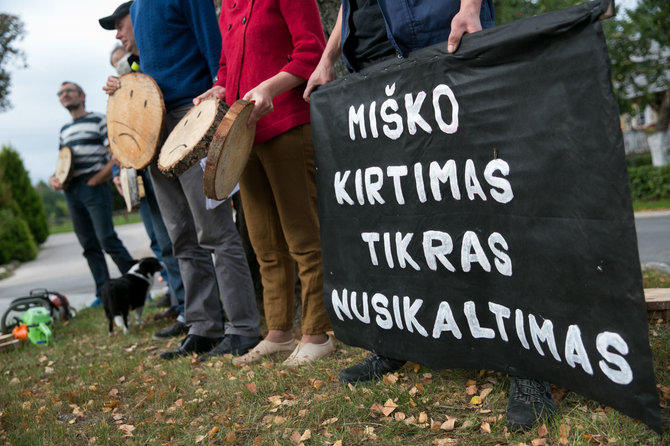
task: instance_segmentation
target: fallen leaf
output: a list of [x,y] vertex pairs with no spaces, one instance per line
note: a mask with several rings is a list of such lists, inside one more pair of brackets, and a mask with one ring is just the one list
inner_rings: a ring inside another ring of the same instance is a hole
[[471,385],[466,388],[466,394],[470,396],[477,394],[477,392],[478,390],[476,385]]
[[50,375],[54,373],[54,369],[51,367],[47,367],[49,366],[45,367],[44,372],[46,375]]
[[324,383],[322,380],[318,379],[314,379],[311,384],[314,389],[319,390],[320,390]]
[[481,393],[480,392],[480,397],[482,400],[491,393],[493,389],[489,387],[490,388],[483,389]]
[[385,416],[389,416],[397,407],[397,403],[396,405],[393,400],[389,399],[384,403],[383,409],[382,407],[381,411]]
[[180,407],[183,406],[184,402],[183,398],[179,398],[181,399],[176,400],[173,405],[176,407]]
[[561,424],[559,427],[559,435],[561,444],[567,444],[569,435],[570,433],[570,426],[565,424]]
[[286,422],[286,418],[284,417],[279,416],[275,416],[273,419],[274,424],[279,425],[277,426],[284,424],[282,423]]
[[338,418],[336,417],[325,420],[321,424],[321,426],[323,426],[334,423],[338,421]]
[[108,396],[115,397],[118,395],[118,389],[111,389],[108,394]]
[[257,391],[257,387],[255,383],[251,382],[252,383],[247,383],[245,386],[250,393],[255,394]]
[[375,440],[377,439],[377,435],[374,432],[374,427],[368,426],[367,425],[364,429],[364,433],[366,437],[370,439]]
[[311,431],[312,430],[309,429],[305,430],[300,438],[301,441],[305,441],[311,438]]
[[259,435],[255,437],[253,442],[253,446],[261,446],[262,442],[262,436]]
[[471,420],[467,420],[463,422],[461,426],[463,428],[467,428],[473,425],[475,423]]
[[202,442],[204,440],[205,436],[206,435],[199,435],[197,436],[196,437],[196,444]]
[[531,441],[531,445],[534,446],[543,446],[547,444],[547,440],[544,438],[536,438]]
[[127,424],[123,424],[118,426],[119,430],[123,431],[124,432],[124,436],[132,436],[132,432],[135,430],[135,426]]
[[421,412],[419,415],[418,422],[420,423],[424,423],[428,421],[428,417],[426,413],[425,412]]
[[458,445],[458,441],[457,439],[446,437],[448,438],[439,438],[434,440],[432,444],[439,446],[453,446]]
[[397,383],[398,377],[397,373],[388,373],[384,375],[382,379],[385,384],[390,385]]
[[406,414],[402,412],[397,412],[394,414],[394,418],[398,421],[402,421],[406,419]]
[[548,430],[545,423],[543,423],[538,429],[538,434],[540,437],[544,437],[548,435]]
[[480,396],[479,396],[476,395],[471,398],[470,403],[472,405],[478,405],[482,404],[482,400]]
[[291,442],[297,445],[301,442],[301,437],[300,433],[296,430],[294,430],[291,434]]
[[456,421],[457,419],[455,418],[451,418],[446,420],[440,427],[440,429],[447,431],[449,431],[454,430]]
[[214,437],[215,434],[219,432],[219,430],[220,430],[218,426],[214,426],[208,433],[208,436],[210,439]]
[[485,433],[490,434],[491,432],[490,424],[486,422],[482,422],[480,426],[480,429],[485,432]]
[[338,440],[333,443],[333,446],[343,446],[342,440]]

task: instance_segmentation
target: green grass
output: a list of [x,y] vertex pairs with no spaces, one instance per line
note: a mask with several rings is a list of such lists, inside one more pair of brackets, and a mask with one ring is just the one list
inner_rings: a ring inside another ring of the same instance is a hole
[[[167,362],[158,359],[158,352],[177,346],[177,341],[153,341],[150,334],[168,324],[152,322],[132,329],[130,335],[107,336],[102,309],[85,309],[70,322],[56,325],[54,343],[46,348],[27,344],[0,355],[0,445],[89,445],[93,444],[166,445],[224,444],[243,445],[440,445],[515,445],[550,444],[591,445],[598,444],[670,445],[670,322],[654,320],[648,329],[661,400],[664,434],[660,437],[640,423],[579,395],[554,387],[558,415],[546,423],[546,431],[538,428],[526,433],[509,433],[505,426],[508,379],[503,373],[481,370],[431,370],[411,364],[378,382],[355,386],[341,386],[335,377],[340,370],[362,359],[366,352],[339,343],[336,354],[316,366],[295,370],[284,369],[278,359],[240,368],[232,366],[228,357],[201,363],[190,357]],[[670,288],[670,277],[655,270],[653,279],[645,270],[645,282]],[[478,406],[471,404],[472,390],[489,392]],[[444,422],[455,420],[453,431]]]
[[[126,224],[141,222],[141,218],[138,212],[132,212],[132,213],[116,215],[113,218],[115,226]],[[55,234],[71,232],[73,231],[72,221],[69,219],[61,223],[49,226],[49,234]]]
[[670,199],[662,199],[664,200],[650,201],[633,201],[633,207],[635,212],[641,211],[664,210],[670,210]]

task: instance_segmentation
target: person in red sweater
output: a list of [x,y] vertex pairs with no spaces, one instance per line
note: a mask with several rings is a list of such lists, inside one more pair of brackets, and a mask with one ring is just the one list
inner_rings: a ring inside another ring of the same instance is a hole
[[[316,196],[316,189],[309,106],[302,99],[305,83],[317,65],[326,44],[316,0],[257,0],[253,2],[223,0],[219,22],[222,36],[222,51],[217,81],[211,89],[194,99],[195,104],[208,97],[215,96],[231,104],[241,98],[255,103],[247,125],[257,124],[254,146],[240,181],[241,194],[251,241],[259,262],[264,290],[264,308],[269,333],[257,346],[244,355],[233,359],[234,365],[250,364],[269,354],[293,351],[283,364],[292,368],[334,353],[334,344],[326,333],[330,327],[323,300],[323,275]],[[295,261],[302,287],[301,341],[296,347],[292,332]]]

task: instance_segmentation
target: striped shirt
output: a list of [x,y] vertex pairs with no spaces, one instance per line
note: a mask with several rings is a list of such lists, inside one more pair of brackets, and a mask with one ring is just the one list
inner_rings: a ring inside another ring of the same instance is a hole
[[92,112],[65,125],[61,128],[59,140],[59,149],[65,146],[70,147],[73,153],[74,165],[72,179],[84,174],[96,172],[100,170],[107,164],[110,159],[110,155],[107,149],[108,143],[106,120],[104,115],[99,113]]

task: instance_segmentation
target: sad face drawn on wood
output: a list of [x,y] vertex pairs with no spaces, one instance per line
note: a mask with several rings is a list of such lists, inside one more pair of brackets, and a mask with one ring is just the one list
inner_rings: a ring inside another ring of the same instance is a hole
[[165,114],[165,108],[161,92],[154,80],[149,76],[139,73],[128,73],[120,78],[121,87],[109,98],[107,109],[107,123],[108,135],[111,151],[123,167],[141,169],[147,166],[156,156]]
[[207,155],[210,143],[216,130],[229,108],[226,103],[216,98],[209,98],[202,101],[191,109],[176,125],[166,139],[160,151],[158,158],[158,166],[160,170],[169,175],[178,176],[196,164],[199,160]]

